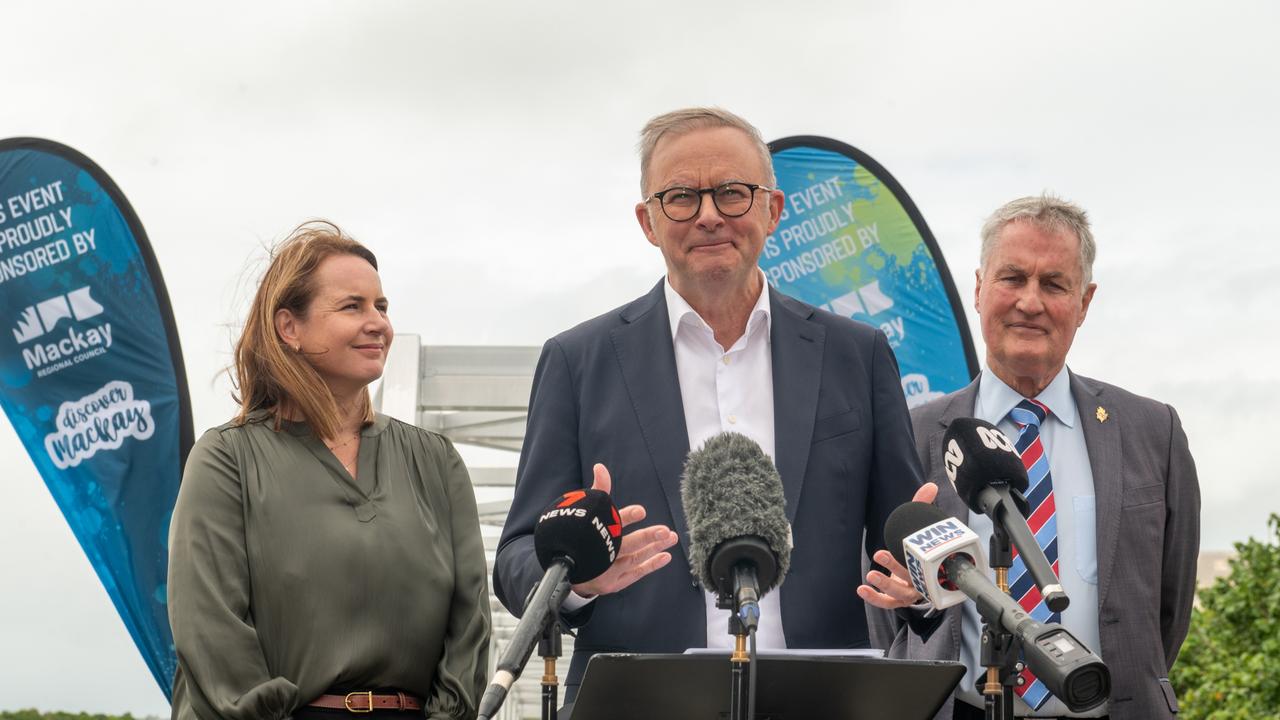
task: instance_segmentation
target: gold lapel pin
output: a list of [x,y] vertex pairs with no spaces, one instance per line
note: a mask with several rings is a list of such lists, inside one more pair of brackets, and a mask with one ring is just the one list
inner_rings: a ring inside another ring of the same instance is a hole
[[1095,413],[1096,417],[1099,422],[1105,422],[1109,416],[1107,410],[1101,406],[1098,406]]

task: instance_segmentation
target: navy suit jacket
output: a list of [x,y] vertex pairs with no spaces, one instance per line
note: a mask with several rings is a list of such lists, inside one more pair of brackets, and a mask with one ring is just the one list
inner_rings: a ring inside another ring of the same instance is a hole
[[[496,557],[493,589],[506,607],[519,616],[529,592],[542,573],[533,551],[533,529],[539,512],[560,494],[592,485],[592,465],[603,462],[611,471],[615,505],[641,504],[648,511],[644,525],[665,524],[680,535],[671,563],[618,593],[602,596],[567,620],[580,626],[566,683],[566,700],[573,698],[589,656],[597,652],[678,652],[706,645],[706,604],[688,566],[689,533],[681,504],[680,481],[689,446],[662,282],[645,296],[554,337],[545,344],[536,370],[514,498]],[[895,507],[910,500],[922,477],[894,355],[883,332],[814,308],[770,289],[776,456],[794,541],[790,570],[780,589],[782,621],[788,648],[853,648],[869,646],[864,606],[855,590],[862,580],[863,532],[869,552],[882,547],[884,519]]]

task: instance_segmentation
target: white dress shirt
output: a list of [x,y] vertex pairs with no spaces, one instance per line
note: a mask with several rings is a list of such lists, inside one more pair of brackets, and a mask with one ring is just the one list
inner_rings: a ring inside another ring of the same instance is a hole
[[[663,282],[668,311],[679,384],[690,449],[698,449],[708,438],[725,431],[738,432],[757,442],[771,461],[775,456],[774,401],[770,342],[771,314],[767,284],[761,271],[762,291],[750,314],[745,332],[727,352],[715,339],[712,329],[675,290],[668,279]],[[761,615],[756,636],[758,649],[781,649],[786,647],[781,622],[779,587],[760,600]],[[714,594],[706,593],[707,636],[709,648],[733,650],[733,641],[728,632],[730,611],[716,607]],[[571,592],[562,605],[567,611],[577,610],[592,601]]]
[[[771,315],[767,285],[761,272],[762,290],[749,316],[745,332],[727,351],[717,342],[712,329],[671,285],[668,278],[664,283],[678,377],[690,450],[696,450],[710,437],[726,431],[738,432],[757,442],[771,460],[775,457],[774,403],[770,339]],[[779,600],[781,588],[765,595],[760,602],[761,615],[756,635],[758,649],[785,649]],[[728,632],[729,611],[716,607],[714,594],[706,593],[707,648],[733,650],[733,638]]]

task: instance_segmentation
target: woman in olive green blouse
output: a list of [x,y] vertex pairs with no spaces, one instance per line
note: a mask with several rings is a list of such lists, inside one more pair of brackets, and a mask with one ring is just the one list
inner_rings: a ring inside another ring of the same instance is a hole
[[259,720],[345,716],[384,717],[474,718],[485,678],[490,624],[486,587],[486,566],[474,497],[465,466],[448,439],[372,411],[367,385],[381,375],[393,334],[373,254],[329,224],[303,225],[274,252],[235,350],[234,370],[241,408],[237,418],[204,434],[190,453],[171,526],[168,602],[178,660],[172,717],[208,720]]

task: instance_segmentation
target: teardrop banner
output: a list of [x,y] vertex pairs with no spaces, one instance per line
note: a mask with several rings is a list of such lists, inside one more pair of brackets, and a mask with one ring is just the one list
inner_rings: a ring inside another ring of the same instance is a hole
[[193,441],[191,410],[182,357],[168,296],[142,224],[117,186],[96,163],[69,147],[39,138],[0,139],[0,322],[0,403],[97,574],[160,687],[168,697],[176,664],[166,605],[167,535],[182,466]]
[[780,224],[767,240],[759,263],[770,285],[809,304],[879,327],[886,334],[899,362],[903,391],[912,407],[967,385],[978,372],[978,363],[963,309],[946,263],[923,217],[900,184],[875,160],[852,146],[826,137],[796,136],[769,142],[778,184],[786,196]]

